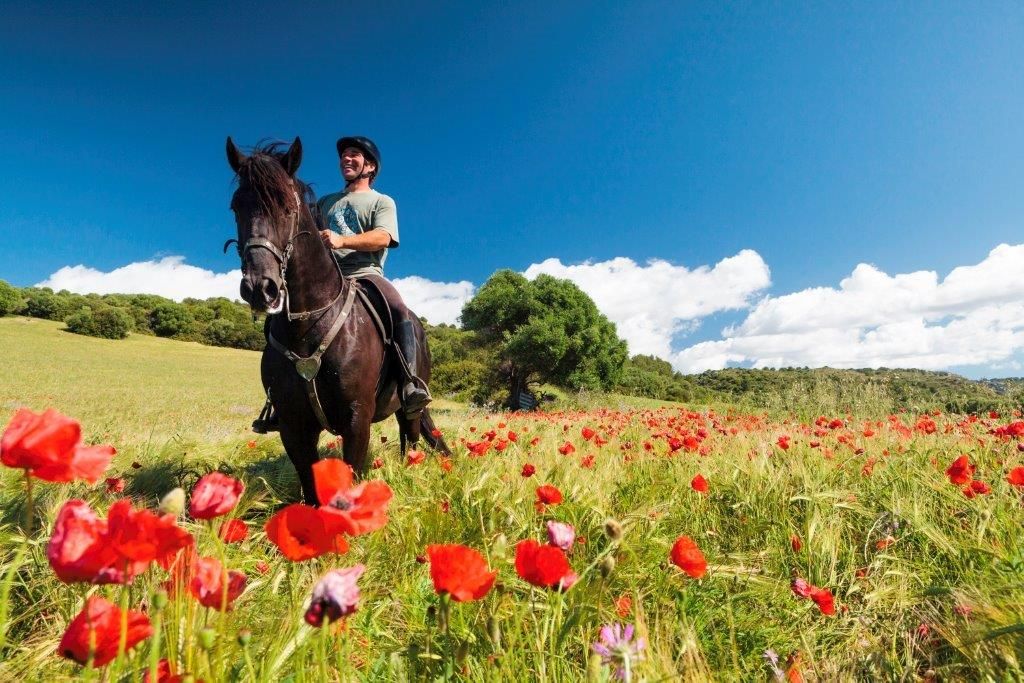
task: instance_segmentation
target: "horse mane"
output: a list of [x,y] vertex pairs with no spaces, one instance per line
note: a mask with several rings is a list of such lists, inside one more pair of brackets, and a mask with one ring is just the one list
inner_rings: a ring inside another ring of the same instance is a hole
[[277,219],[281,218],[292,205],[292,189],[298,192],[301,200],[307,205],[318,231],[324,228],[324,220],[319,208],[316,195],[311,186],[296,177],[291,179],[281,163],[289,149],[288,143],[274,140],[270,141],[263,140],[252,148],[248,157],[242,164],[236,176],[239,186],[239,191],[245,188],[253,193],[258,210]]

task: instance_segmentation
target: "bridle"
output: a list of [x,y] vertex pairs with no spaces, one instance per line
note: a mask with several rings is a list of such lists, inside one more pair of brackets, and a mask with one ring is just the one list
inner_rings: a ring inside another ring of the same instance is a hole
[[[235,239],[229,239],[224,244],[222,252],[226,253],[228,246],[232,243],[236,244],[236,249],[241,261],[243,274],[245,270],[245,257],[250,250],[260,248],[268,250],[278,262],[280,270],[281,293],[283,297],[284,311],[289,321],[300,320],[306,320],[323,313],[333,307],[345,291],[343,276],[339,278],[340,285],[338,294],[326,305],[314,310],[292,313],[290,307],[290,301],[287,282],[287,273],[288,263],[294,250],[294,242],[300,235],[307,235],[314,236],[312,232],[305,230],[300,232],[298,229],[301,216],[301,210],[302,204],[297,191],[293,189],[293,194],[295,205],[293,209],[289,209],[288,214],[292,220],[288,241],[283,250],[266,237],[258,236],[252,236],[242,245]],[[341,272],[336,260],[332,258],[338,270],[340,277]]]

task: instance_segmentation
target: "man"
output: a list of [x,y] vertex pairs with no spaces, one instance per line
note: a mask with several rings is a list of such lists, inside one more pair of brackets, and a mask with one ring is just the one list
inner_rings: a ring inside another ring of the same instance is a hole
[[[371,188],[381,167],[381,155],[376,145],[365,136],[341,137],[336,143],[342,177],[346,184],[340,192],[325,195],[317,203],[326,227],[319,233],[326,246],[332,250],[344,276],[371,279],[390,305],[394,328],[394,342],[405,361],[403,369],[404,379],[400,394],[404,412],[407,417],[415,417],[432,399],[426,384],[418,377],[417,358],[417,345],[411,311],[407,308],[393,285],[383,277],[383,267],[389,249],[399,247],[397,211],[394,199]],[[276,414],[265,412],[253,424],[253,430],[261,434],[276,429]]]

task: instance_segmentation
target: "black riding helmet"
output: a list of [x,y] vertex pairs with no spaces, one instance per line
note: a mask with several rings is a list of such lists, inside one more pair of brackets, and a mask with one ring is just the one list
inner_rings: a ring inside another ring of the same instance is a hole
[[381,158],[379,150],[373,141],[366,137],[362,136],[350,136],[337,139],[336,145],[338,154],[340,159],[345,148],[350,147],[354,147],[361,150],[365,156],[369,157],[376,164],[376,169],[373,175],[374,181],[379,174],[381,169]]

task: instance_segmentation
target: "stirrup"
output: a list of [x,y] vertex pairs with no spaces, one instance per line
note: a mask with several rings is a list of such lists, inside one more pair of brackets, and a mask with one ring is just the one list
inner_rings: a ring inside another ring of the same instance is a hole
[[251,429],[254,433],[261,434],[266,434],[274,431],[278,431],[278,421],[277,416],[274,410],[268,393],[266,402],[258,418],[252,422]]
[[[406,419],[416,419],[433,399],[426,384],[418,377],[414,375],[406,385],[410,384],[414,384],[414,391],[410,392],[407,393],[404,386],[401,397],[403,409]],[[413,394],[413,400],[411,400],[409,394]],[[416,389],[420,389],[422,391],[415,391]]]

